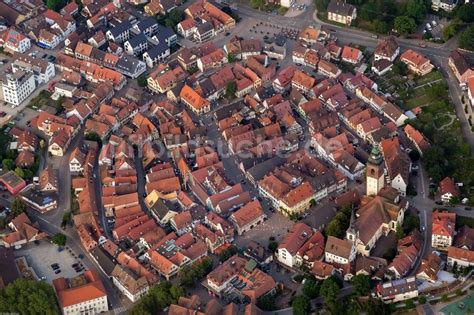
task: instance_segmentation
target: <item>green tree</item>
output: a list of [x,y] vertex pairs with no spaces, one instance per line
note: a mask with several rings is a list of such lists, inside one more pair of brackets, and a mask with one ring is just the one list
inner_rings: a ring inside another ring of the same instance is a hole
[[474,22],[474,4],[470,3],[469,4],[465,4],[461,6],[457,7],[456,13],[456,17],[460,19],[461,21],[466,23],[470,23]]
[[227,99],[231,99],[235,98],[236,88],[236,83],[233,81],[231,81],[227,83],[226,88],[226,97]]
[[425,4],[423,0],[408,0],[406,4],[406,14],[407,16],[412,18],[418,23],[422,22],[426,14],[426,8]]
[[129,314],[136,315],[142,315],[155,314],[160,312],[171,304],[176,304],[179,298],[180,297],[185,295],[185,292],[183,288],[178,286],[173,285],[166,281],[164,281],[159,283],[150,289],[147,295],[138,301],[129,312]]
[[367,302],[363,304],[362,309],[369,315],[387,315],[391,314],[390,307],[379,299],[375,299],[370,297],[368,301]]
[[19,177],[24,178],[25,175],[23,169],[19,167],[16,167],[15,170],[15,172]]
[[459,24],[455,21],[453,20],[450,24],[443,28],[443,39],[446,41],[453,37],[457,32]]
[[233,63],[236,59],[235,55],[231,53],[230,52],[227,56],[227,59],[228,63]]
[[252,7],[252,8],[260,10],[263,10],[265,8],[266,4],[265,0],[251,0],[250,3]]
[[58,12],[66,5],[66,0],[46,0],[46,6],[50,9],[55,11]]
[[12,159],[3,159],[2,162],[3,169],[6,171],[12,170],[14,166],[14,163]]
[[277,250],[278,246],[278,242],[274,241],[270,241],[268,245],[268,249],[272,252],[275,252]]
[[370,291],[370,280],[369,276],[361,274],[355,276],[351,278],[351,283],[354,289],[356,295],[361,296],[367,296]]
[[461,48],[469,50],[474,51],[474,26],[469,26],[460,36],[459,41],[459,45]]
[[394,73],[399,75],[403,76],[407,75],[408,71],[408,67],[407,66],[404,62],[400,61],[396,61],[398,62],[395,62],[392,69]]
[[169,14],[169,18],[173,23],[174,25],[172,26],[176,26],[179,23],[184,19],[184,11],[179,9],[173,9]]
[[416,30],[416,23],[414,19],[410,17],[406,16],[397,16],[394,21],[394,26],[397,32],[402,35],[406,35],[414,33]]
[[397,223],[396,232],[395,234],[397,239],[401,239],[405,236],[404,233],[403,229],[401,225],[402,224]]
[[85,139],[89,141],[94,141],[99,143],[100,146],[102,143],[101,137],[95,132],[89,132],[85,135]]
[[326,12],[328,5],[330,1],[328,0],[314,0],[316,7],[318,12]]
[[296,315],[304,315],[309,314],[311,306],[310,303],[309,299],[305,296],[304,295],[300,295],[295,297],[292,301],[291,305],[293,309],[293,314]]
[[417,150],[412,150],[409,152],[409,156],[412,162],[417,162],[419,160],[420,156],[419,151]]
[[422,305],[426,303],[427,301],[426,297],[423,295],[422,295],[418,297],[418,301],[420,305]]
[[6,226],[6,224],[5,217],[0,217],[0,229],[4,229]]
[[320,289],[319,284],[316,280],[310,278],[306,280],[302,290],[303,294],[309,298],[309,299],[313,299],[317,297]]
[[230,246],[230,247],[220,252],[219,257],[220,262],[224,262],[225,261],[234,255],[237,254],[238,250],[237,247],[233,246]]
[[322,284],[320,289],[320,293],[322,297],[323,296],[325,303],[328,304],[334,302],[340,290],[338,285],[335,280],[331,277],[326,279],[322,282]]
[[333,220],[335,219],[331,220],[327,227],[325,228],[325,232],[326,236],[333,236],[339,238],[343,237],[344,235],[344,231],[341,226],[341,223],[337,220]]
[[198,281],[199,281],[212,270],[212,258],[206,258],[201,261],[196,262],[189,266],[184,266],[179,272],[180,285],[188,287],[194,287]]
[[27,207],[23,200],[21,198],[17,197],[16,197],[12,203],[11,207],[12,213],[15,217],[26,211]]
[[144,87],[147,86],[147,75],[145,74],[140,75],[137,79],[137,82],[140,87]]
[[277,309],[275,301],[275,296],[270,294],[266,294],[258,298],[257,301],[256,305],[262,310],[267,311],[273,311]]
[[42,314],[58,314],[59,310],[56,302],[56,298],[53,287],[47,283],[42,281],[25,280],[21,278],[6,286],[4,290],[0,291],[0,313],[35,314],[39,315]]
[[66,235],[65,235],[61,233],[57,233],[52,237],[51,241],[58,246],[62,247],[66,245],[67,238]]
[[378,33],[387,33],[389,30],[389,28],[386,22],[376,19],[375,21],[374,19],[373,25],[374,31]]
[[6,152],[6,156],[4,156],[8,159],[12,159],[13,160],[15,159],[17,155],[15,150],[8,149]]
[[363,20],[369,21],[374,19],[377,17],[377,13],[375,12],[376,8],[374,3],[372,2],[368,2],[364,4],[363,4],[358,12],[358,17],[362,19]]

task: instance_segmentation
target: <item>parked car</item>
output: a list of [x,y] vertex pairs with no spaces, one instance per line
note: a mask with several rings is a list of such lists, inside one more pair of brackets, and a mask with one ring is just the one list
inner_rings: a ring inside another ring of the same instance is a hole
[[53,273],[58,274],[62,272],[60,271],[62,270],[58,269]]

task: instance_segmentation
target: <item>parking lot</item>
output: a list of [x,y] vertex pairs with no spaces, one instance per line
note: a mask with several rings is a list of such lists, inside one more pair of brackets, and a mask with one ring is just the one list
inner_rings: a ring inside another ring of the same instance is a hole
[[277,242],[280,242],[287,233],[295,223],[283,215],[278,213],[270,213],[268,219],[261,224],[255,227],[241,236],[236,236],[236,242],[239,247],[243,247],[247,245],[249,240],[255,241],[261,244],[262,246],[267,247],[271,236],[274,236]]
[[431,37],[435,40],[441,40],[443,37],[443,30],[448,24],[448,22],[444,19],[440,18],[439,16],[433,15],[427,15],[427,16],[424,22],[421,26],[423,29],[423,33],[425,37],[426,35],[424,34],[431,34]]
[[[74,263],[80,263],[80,259],[74,257],[72,253],[66,249],[60,252],[56,249],[59,248],[54,244],[49,243],[47,240],[39,241],[39,245],[32,244],[25,246],[21,249],[14,251],[16,257],[24,256],[29,264],[34,270],[39,278],[46,277],[44,280],[50,283],[56,278],[63,277],[67,278],[76,276],[83,272],[76,272],[72,266]],[[57,263],[59,266],[60,273],[56,274],[51,265]]]

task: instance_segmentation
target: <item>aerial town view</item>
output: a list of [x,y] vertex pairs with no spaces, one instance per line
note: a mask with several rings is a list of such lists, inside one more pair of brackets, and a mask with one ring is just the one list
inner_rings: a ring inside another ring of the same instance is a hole
[[42,315],[59,314],[72,315],[117,314],[147,315],[382,314],[474,315],[474,3],[466,0],[0,0],[0,314]]

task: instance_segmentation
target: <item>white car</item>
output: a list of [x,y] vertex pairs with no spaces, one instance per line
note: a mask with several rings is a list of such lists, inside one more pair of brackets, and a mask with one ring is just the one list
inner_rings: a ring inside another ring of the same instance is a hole
[[431,31],[432,29],[431,25],[429,24],[431,23],[426,23],[426,29]]
[[434,28],[435,27],[437,26],[437,22],[434,20],[431,22]]

